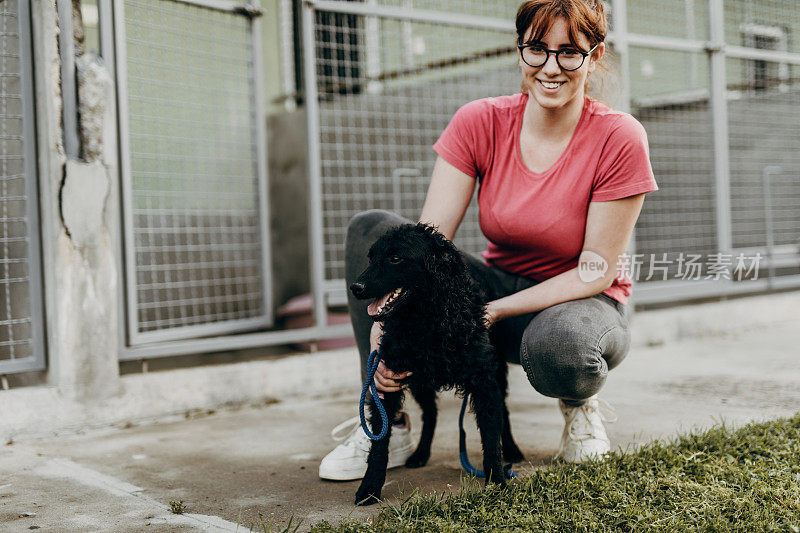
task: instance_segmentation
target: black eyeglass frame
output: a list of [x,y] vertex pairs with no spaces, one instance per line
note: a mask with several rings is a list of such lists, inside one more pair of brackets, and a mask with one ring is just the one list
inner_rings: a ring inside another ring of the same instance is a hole
[[[582,60],[580,66],[570,69],[566,68],[561,65],[559,58],[559,54],[565,50],[574,50],[572,49],[551,50],[543,47],[542,43],[538,42],[521,44],[523,43],[517,42],[517,48],[524,63],[533,68],[538,68],[543,66],[548,62],[551,53],[555,54],[556,62],[561,69],[567,71],[574,71],[580,69],[583,65],[587,57],[598,47],[600,43],[597,44],[587,52],[585,52],[577,48],[573,49],[582,55]],[[526,48],[534,47],[532,46],[542,46],[546,54],[545,61],[538,65],[532,65],[526,61],[523,50]]]

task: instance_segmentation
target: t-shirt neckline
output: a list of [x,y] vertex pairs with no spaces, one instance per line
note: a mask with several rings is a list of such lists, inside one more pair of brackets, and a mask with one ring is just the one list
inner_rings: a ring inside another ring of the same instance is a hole
[[519,111],[517,115],[517,121],[514,126],[514,136],[515,158],[519,166],[526,175],[535,178],[542,178],[555,171],[563,162],[570,150],[580,130],[588,116],[587,109],[590,101],[590,97],[584,95],[584,102],[578,124],[576,126],[568,144],[558,159],[549,168],[542,172],[535,172],[526,165],[522,157],[521,148],[521,130],[525,109],[530,96],[526,93],[523,93],[522,101],[519,107]]

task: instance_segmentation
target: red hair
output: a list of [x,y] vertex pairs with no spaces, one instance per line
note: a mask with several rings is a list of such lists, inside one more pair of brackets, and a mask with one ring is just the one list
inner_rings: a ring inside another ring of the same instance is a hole
[[[604,6],[602,0],[526,0],[518,8],[516,18],[516,27],[519,43],[525,42],[527,33],[532,29],[530,40],[536,41],[541,40],[557,19],[562,18],[566,21],[569,39],[572,45],[580,49],[577,36],[582,33],[589,41],[589,49],[606,40],[608,24]],[[522,92],[527,92],[523,81]]]
[[557,18],[564,18],[567,24],[570,42],[575,46],[579,47],[577,40],[579,33],[584,35],[590,42],[590,48],[605,40],[607,33],[608,25],[604,7],[602,1],[598,0],[527,0],[519,6],[516,17],[516,26],[519,43],[525,42],[525,37],[529,30],[533,28],[532,40],[541,40]]

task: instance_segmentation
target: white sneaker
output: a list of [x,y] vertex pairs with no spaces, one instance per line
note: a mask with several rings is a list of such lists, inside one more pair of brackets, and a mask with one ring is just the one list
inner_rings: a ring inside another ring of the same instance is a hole
[[[323,458],[319,467],[319,477],[323,479],[342,481],[360,479],[364,477],[367,469],[367,460],[372,441],[367,436],[361,426],[359,417],[355,417],[338,425],[332,430],[331,435],[336,441],[344,441]],[[411,426],[408,414],[403,412],[404,426],[393,425],[389,443],[388,470],[403,465],[414,450],[410,432]]]
[[[559,407],[565,419],[565,426],[559,449],[554,458],[562,458],[565,462],[578,463],[595,458],[600,458],[610,451],[610,441],[606,433],[603,422],[616,423],[617,418],[612,407],[604,400],[600,399],[595,395],[588,399],[582,406],[572,408],[559,399]],[[601,401],[605,410],[605,412],[601,412]]]

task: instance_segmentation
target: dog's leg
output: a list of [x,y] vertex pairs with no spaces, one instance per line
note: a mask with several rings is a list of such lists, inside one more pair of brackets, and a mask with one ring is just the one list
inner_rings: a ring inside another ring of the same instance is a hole
[[[355,501],[356,505],[371,505],[380,501],[382,486],[384,485],[388,463],[388,446],[391,433],[391,425],[402,404],[403,391],[392,393],[385,393],[383,403],[387,416],[389,426],[386,434],[383,439],[372,442],[367,461],[368,465],[366,473],[356,494]],[[373,398],[369,399],[371,431],[376,432],[382,425],[382,420]]]
[[508,366],[503,361],[498,366],[497,378],[503,395],[503,421],[502,444],[502,453],[504,461],[512,463],[520,462],[524,460],[524,456],[516,444],[513,438],[510,425],[508,408],[506,402],[508,391],[508,376],[507,378]]
[[419,404],[422,410],[422,428],[420,441],[416,450],[407,460],[405,466],[409,468],[418,468],[424,466],[429,461],[431,446],[437,421],[437,417],[438,411],[436,401],[436,392],[431,389],[420,389],[412,388],[411,391],[415,399]]
[[484,456],[483,465],[487,483],[494,483],[505,486],[505,477],[501,461],[502,412],[503,404],[502,392],[496,381],[484,378],[484,382],[468,391],[476,418],[482,442]]

